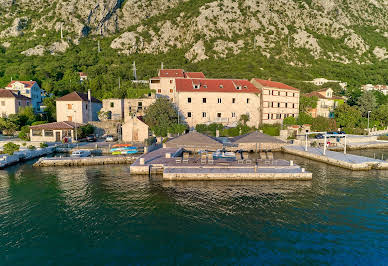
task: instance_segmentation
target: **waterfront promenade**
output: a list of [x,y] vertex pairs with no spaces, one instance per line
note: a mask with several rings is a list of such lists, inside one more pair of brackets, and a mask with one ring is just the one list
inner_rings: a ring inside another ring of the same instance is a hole
[[310,147],[305,152],[305,147],[301,146],[293,146],[289,146],[283,147],[283,151],[287,153],[322,162],[344,168],[352,170],[359,170],[384,169],[388,169],[388,162],[382,160],[361,156],[349,154],[327,150],[325,156],[323,153],[323,149]]

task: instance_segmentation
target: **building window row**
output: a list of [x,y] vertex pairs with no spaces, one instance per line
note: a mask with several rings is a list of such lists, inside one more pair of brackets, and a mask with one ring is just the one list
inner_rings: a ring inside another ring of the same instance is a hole
[[[187,103],[191,103],[193,102],[191,97],[188,97],[187,99]],[[222,102],[222,98],[218,98],[217,101],[217,103],[221,104]],[[207,98],[202,98],[202,103],[207,103]],[[246,102],[248,105],[251,102],[249,97],[248,99],[247,97]],[[232,98],[232,102],[233,104],[236,103],[236,98]]]
[[295,117],[295,114],[267,114],[267,115],[266,119],[270,120],[277,119],[283,119],[289,117]]
[[283,92],[275,90],[268,90],[268,95],[277,96],[281,96],[294,97],[298,97],[298,93],[292,92]]
[[[191,112],[187,112],[187,117],[189,118],[193,117],[193,113]],[[215,115],[217,115],[217,118],[221,118],[223,117],[221,112],[219,112]],[[207,112],[202,112],[202,118],[206,118],[207,116]],[[232,118],[236,118],[236,114],[235,112],[231,112],[231,116]]]
[[[298,108],[298,105],[294,103],[289,103],[273,102],[268,102],[268,107],[277,108],[283,108],[281,107],[286,108]],[[280,105],[284,104],[283,105],[283,106]]]

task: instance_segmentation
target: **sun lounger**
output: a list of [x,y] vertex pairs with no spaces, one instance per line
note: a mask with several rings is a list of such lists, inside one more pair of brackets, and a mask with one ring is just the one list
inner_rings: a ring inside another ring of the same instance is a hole
[[176,163],[179,164],[181,164],[182,160],[183,159],[179,158],[177,160],[176,158]]
[[272,160],[274,159],[273,153],[271,152],[267,152],[267,159]]
[[236,159],[238,163],[239,164],[243,164],[244,162],[244,160],[242,158],[241,153],[237,152],[236,155]]
[[264,160],[267,159],[266,153],[264,152],[260,152],[259,156],[260,154],[260,159]]
[[252,160],[248,159],[244,162],[246,162],[246,164],[252,164]]

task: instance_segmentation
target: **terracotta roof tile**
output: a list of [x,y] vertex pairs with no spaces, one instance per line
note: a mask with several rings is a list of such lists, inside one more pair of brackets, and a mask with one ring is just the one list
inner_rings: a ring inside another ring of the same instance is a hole
[[32,126],[30,126],[30,129],[40,130],[44,129],[45,130],[53,130],[70,129],[74,129],[76,125],[78,127],[85,125],[83,124],[77,123],[69,121],[63,121],[61,122],[56,122],[38,125]]
[[[217,92],[240,93],[261,93],[260,89],[257,88],[251,83],[247,80],[218,79],[176,79],[176,90],[179,92]],[[197,84],[197,88],[193,87]]]
[[31,88],[35,83],[36,85],[36,81],[20,81],[14,80],[16,81],[11,81],[8,85],[7,87],[12,87],[12,84],[17,83],[17,82],[20,83],[24,84],[26,86],[24,87]]
[[[70,93],[57,99],[56,101],[88,101],[88,94],[79,92],[73,92],[71,93]],[[91,101],[97,103],[102,103],[101,101],[93,97],[92,97]]]
[[16,98],[22,100],[30,100],[32,99],[23,95],[21,95],[16,92],[14,92],[11,90],[4,89],[0,89],[0,98]]
[[181,78],[185,77],[183,69],[163,69],[159,71],[159,77],[169,77],[176,78],[181,77]]
[[299,89],[295,88],[285,84],[278,82],[276,82],[268,80],[259,79],[255,78],[254,80],[259,83],[264,87],[268,87],[282,89],[295,90],[299,91]]
[[200,79],[204,79],[206,78],[203,72],[186,72],[185,75],[186,78],[191,78],[196,79],[196,78]]

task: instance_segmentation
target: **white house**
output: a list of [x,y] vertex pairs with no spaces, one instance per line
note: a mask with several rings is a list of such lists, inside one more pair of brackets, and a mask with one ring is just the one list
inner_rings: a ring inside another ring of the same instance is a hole
[[42,90],[39,86],[36,81],[12,81],[12,82],[8,84],[8,86],[4,88],[15,92],[19,92],[19,94],[27,97],[31,99],[32,106],[36,112],[40,110],[40,105],[42,102],[42,95],[43,91]]

